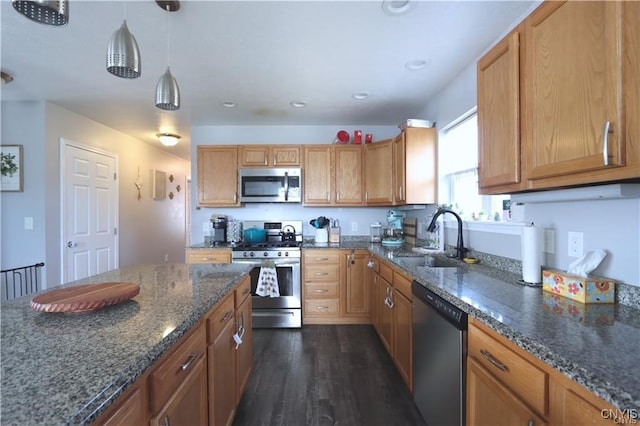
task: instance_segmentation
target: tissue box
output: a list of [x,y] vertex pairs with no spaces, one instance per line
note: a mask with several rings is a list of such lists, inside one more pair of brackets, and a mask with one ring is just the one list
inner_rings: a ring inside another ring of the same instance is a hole
[[573,321],[587,325],[596,326],[612,326],[615,322],[615,307],[609,304],[585,304],[551,293],[543,293],[543,309],[560,317],[567,318]]
[[583,303],[614,303],[615,289],[615,282],[609,279],[590,276],[586,278],[567,274],[561,271],[547,270],[543,270],[542,278],[543,290],[555,294]]

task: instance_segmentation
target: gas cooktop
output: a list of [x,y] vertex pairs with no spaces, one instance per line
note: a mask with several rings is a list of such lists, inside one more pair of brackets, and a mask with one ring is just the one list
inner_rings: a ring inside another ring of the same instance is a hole
[[250,243],[242,242],[235,244],[232,248],[233,251],[260,250],[269,249],[277,249],[286,248],[290,250],[300,249],[302,242],[300,241],[267,241],[269,242],[255,243]]

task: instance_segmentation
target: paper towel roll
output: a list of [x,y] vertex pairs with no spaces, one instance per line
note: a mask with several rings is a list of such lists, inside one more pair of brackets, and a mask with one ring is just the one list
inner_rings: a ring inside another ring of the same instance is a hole
[[524,281],[530,283],[541,283],[541,267],[542,245],[542,233],[540,228],[531,225],[522,227],[521,242],[522,264],[522,276]]

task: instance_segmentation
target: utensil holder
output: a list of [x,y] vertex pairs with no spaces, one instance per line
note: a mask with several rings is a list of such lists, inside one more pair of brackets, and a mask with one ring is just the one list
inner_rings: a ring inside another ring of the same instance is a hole
[[328,231],[325,227],[320,229],[316,229],[315,239],[315,243],[327,243],[328,241]]

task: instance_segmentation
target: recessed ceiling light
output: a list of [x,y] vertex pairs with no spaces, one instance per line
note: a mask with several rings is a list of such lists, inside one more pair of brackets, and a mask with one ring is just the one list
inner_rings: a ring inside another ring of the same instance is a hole
[[352,94],[352,97],[357,100],[363,100],[368,98],[369,96],[370,95],[366,92],[360,92]]
[[290,104],[292,107],[297,108],[302,108],[306,107],[307,103],[304,101],[291,101]]
[[414,60],[406,63],[405,66],[408,70],[413,71],[419,70],[425,68],[429,63],[429,61],[425,60]]
[[414,2],[407,0],[383,0],[382,4],[382,8],[383,12],[389,15],[399,15],[403,14],[407,12],[413,8]]
[[233,108],[237,106],[237,103],[229,101],[227,101],[223,103],[223,106],[227,108]]

